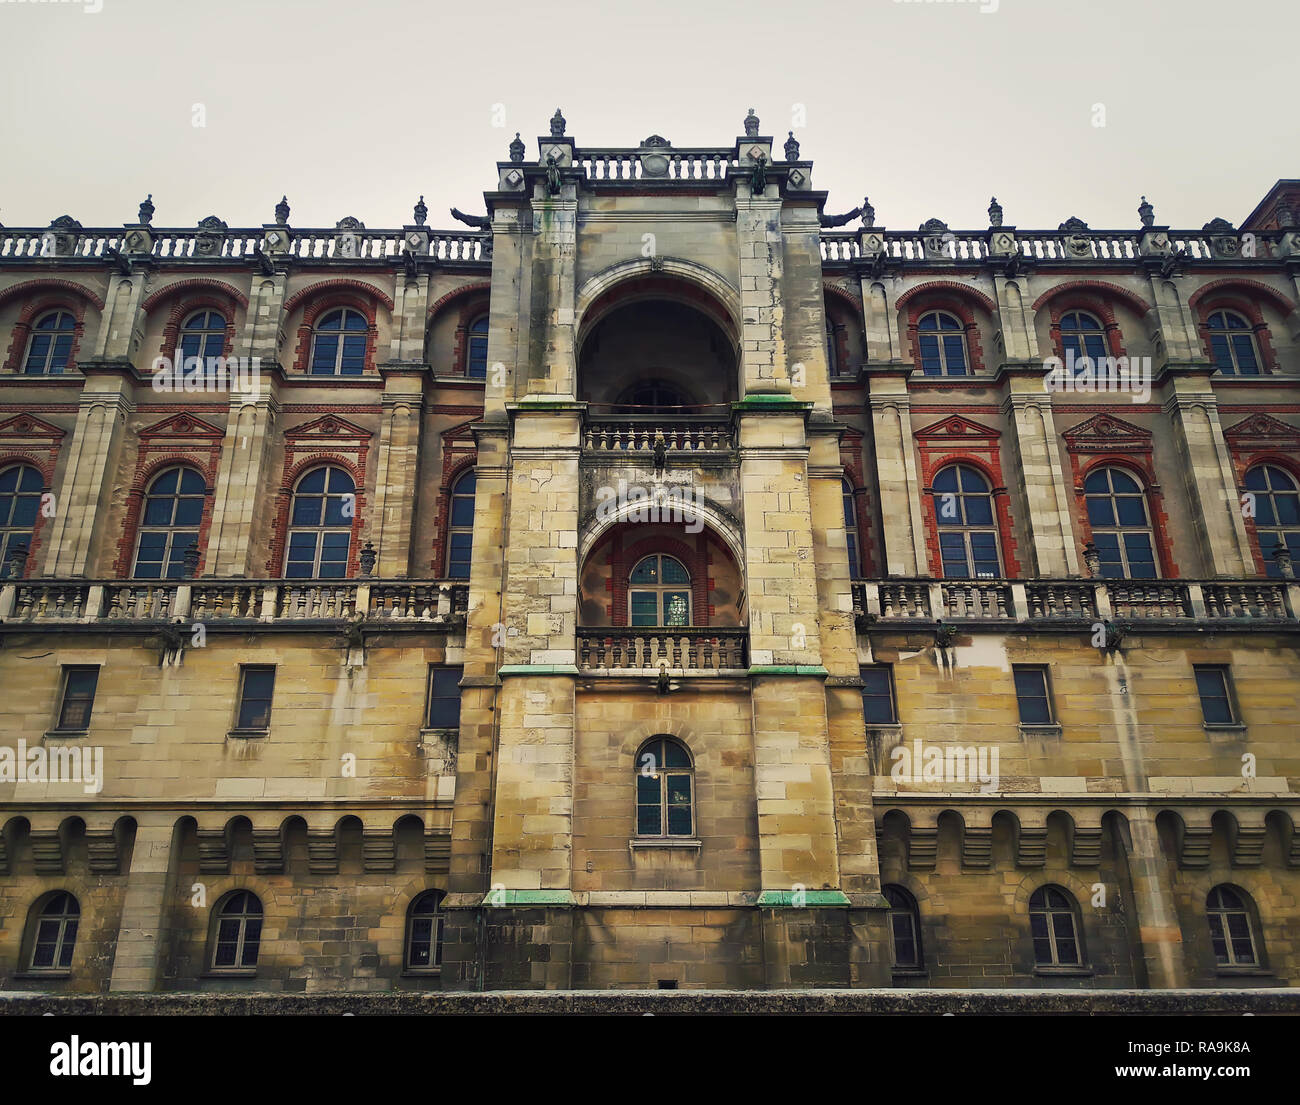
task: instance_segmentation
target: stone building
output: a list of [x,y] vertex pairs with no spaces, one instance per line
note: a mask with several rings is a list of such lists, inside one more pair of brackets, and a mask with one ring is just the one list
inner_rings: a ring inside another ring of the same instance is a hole
[[765,137],[752,111],[730,146],[683,149],[656,135],[629,149],[578,148],[558,111],[532,158],[516,135],[480,215],[455,232],[430,230],[423,200],[401,229],[294,227],[286,200],[260,228],[155,229],[151,201],[122,229],[87,229],[66,215],[43,229],[0,229],[0,988],[63,991],[893,986],[1138,987],[1289,985],[1300,979],[1297,707],[1300,505],[1300,181],[1279,181],[1244,223],[1172,231],[1143,198],[1134,228],[1096,232],[1074,216],[1054,230],[1019,231],[993,200],[986,229],[885,230],[870,205],[832,216],[795,141]]

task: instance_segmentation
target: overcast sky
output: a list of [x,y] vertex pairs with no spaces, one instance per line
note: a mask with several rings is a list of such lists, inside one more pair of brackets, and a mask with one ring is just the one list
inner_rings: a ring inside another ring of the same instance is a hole
[[434,227],[450,227],[449,205],[478,214],[515,130],[522,131],[531,158],[558,104],[579,147],[633,146],[653,132],[680,146],[730,146],[750,105],[779,145],[793,125],[832,214],[871,198],[880,226],[911,230],[934,215],[961,229],[985,227],[989,197],[997,194],[1009,225],[1051,229],[1072,214],[1103,229],[1135,227],[1140,194],[1152,200],[1159,223],[1196,228],[1217,215],[1239,224],[1278,177],[1300,176],[1295,45],[1300,9],[1294,0],[1092,0],[948,0],[531,0],[448,5],[422,0],[223,0],[90,0],[86,3],[1,0],[0,223],[40,227],[64,212],[93,227],[133,222],[139,201],[153,192],[156,225],[186,227],[213,213],[237,227],[272,221],[275,202],[287,192],[295,226],[320,228],[352,214],[371,227],[402,226],[422,193]]

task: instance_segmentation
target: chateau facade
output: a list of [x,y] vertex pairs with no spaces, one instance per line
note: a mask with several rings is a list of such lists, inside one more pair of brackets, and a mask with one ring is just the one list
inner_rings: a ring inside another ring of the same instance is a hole
[[0,988],[63,992],[592,988],[1289,986],[1299,981],[1300,623],[1300,181],[1280,181],[1238,227],[1219,217],[1194,232],[1163,227],[1143,197],[1134,228],[1097,232],[1073,216],[1053,231],[1018,230],[993,200],[986,229],[884,229],[870,204],[833,216],[794,140],[766,138],[752,112],[730,146],[683,150],[654,135],[632,149],[579,148],[558,111],[532,157],[516,135],[480,215],[455,232],[429,229],[423,200],[402,229],[298,229],[286,200],[260,228],[155,229],[151,201],[122,229],[0,228]]

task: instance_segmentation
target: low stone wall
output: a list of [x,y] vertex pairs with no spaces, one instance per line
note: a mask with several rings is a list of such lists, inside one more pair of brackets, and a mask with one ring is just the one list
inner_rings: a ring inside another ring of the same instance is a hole
[[1300,1014],[1300,989],[1101,991],[918,990],[624,991],[519,991],[293,995],[182,993],[96,996],[0,993],[0,1015],[310,1015],[423,1015],[576,1014],[580,1015],[779,1014],[935,1015],[940,1014],[1078,1014],[1183,1015]]

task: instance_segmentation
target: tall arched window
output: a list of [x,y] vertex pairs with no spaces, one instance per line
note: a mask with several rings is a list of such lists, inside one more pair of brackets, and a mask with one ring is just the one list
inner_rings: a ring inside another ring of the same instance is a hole
[[1100,575],[1105,578],[1157,578],[1158,574],[1145,492],[1136,479],[1120,469],[1102,468],[1090,473],[1084,483],[1085,503],[1093,541],[1100,554]]
[[40,317],[32,327],[24,367],[24,374],[62,374],[68,366],[75,337],[76,321],[73,314],[64,309],[47,313]]
[[1295,481],[1288,472],[1274,465],[1257,465],[1246,473],[1244,484],[1245,489],[1254,496],[1254,519],[1257,542],[1268,576],[1280,577],[1280,569],[1273,557],[1277,545],[1282,544],[1290,551],[1294,564],[1300,566],[1300,492]]
[[923,373],[928,376],[968,376],[968,362],[963,325],[957,317],[947,312],[935,310],[922,315],[918,322],[918,339]]
[[841,368],[839,364],[835,325],[828,313],[826,317],[825,333],[826,337],[826,354],[829,376],[833,378],[839,375]]
[[901,886],[887,885],[882,888],[882,892],[889,904],[889,920],[893,957],[893,967],[901,969],[920,969],[923,965],[922,949],[919,924],[919,911],[911,894]]
[[77,898],[66,892],[57,892],[50,896],[34,919],[34,929],[31,939],[31,951],[28,967],[35,972],[63,972],[70,968],[75,947],[80,912]]
[[1000,578],[1001,570],[992,496],[988,482],[976,469],[965,465],[952,465],[940,471],[934,478],[933,491],[935,517],[938,528],[943,577],[952,579],[985,578]]
[[1218,370],[1226,374],[1260,375],[1260,362],[1251,325],[1248,320],[1238,313],[1227,310],[1217,310],[1210,314],[1207,320],[1212,355]]
[[285,565],[285,578],[341,578],[346,576],[356,507],[355,485],[350,475],[340,467],[326,466],[314,469],[299,479],[293,493]]
[[179,333],[178,348],[183,370],[184,362],[196,357],[206,364],[208,359],[222,356],[225,350],[226,330],[226,319],[216,311],[202,310],[190,315],[183,323]]
[[690,753],[683,744],[673,738],[657,737],[642,746],[636,758],[636,817],[637,835],[641,837],[693,837],[695,833],[694,802],[694,773]]
[[256,967],[263,919],[263,913],[260,901],[251,891],[239,890],[226,895],[215,907],[215,926],[212,936],[211,969],[216,970],[249,970]]
[[440,907],[444,894],[442,890],[427,890],[416,897],[408,907],[405,950],[405,968],[409,971],[421,972],[434,971],[440,968],[442,960],[442,940],[443,918]]
[[1216,962],[1223,966],[1259,966],[1260,960],[1249,905],[1245,895],[1235,887],[1221,885],[1213,888],[1207,898],[1207,916]]
[[448,524],[447,574],[450,580],[469,580],[472,557],[473,532],[476,486],[476,474],[471,470],[459,477],[451,488]]
[[1084,358],[1090,359],[1095,366],[1098,360],[1108,355],[1103,324],[1094,316],[1084,311],[1074,311],[1064,314],[1060,321],[1060,331],[1063,354],[1066,358],[1072,353],[1075,363]]
[[691,626],[691,600],[690,575],[680,561],[670,556],[657,554],[641,558],[630,573],[628,604],[630,626]]
[[364,372],[369,325],[364,315],[351,308],[340,308],[327,312],[317,323],[314,330],[310,370],[311,374],[340,375],[358,375]]
[[206,485],[200,473],[188,466],[167,469],[152,481],[145,495],[133,575],[137,578],[154,579],[179,579],[185,576],[185,555],[191,544],[196,544],[203,513]]
[[0,579],[7,578],[10,572],[10,558],[17,547],[22,546],[30,558],[35,522],[37,518],[44,484],[43,478],[37,469],[28,465],[14,465],[0,472]]
[[466,366],[466,375],[471,378],[486,379],[489,319],[487,315],[481,315],[468,326],[468,342]]
[[859,535],[853,486],[847,479],[842,479],[842,490],[844,518],[850,575],[851,579],[861,578],[861,563],[859,549]]
[[1076,966],[1082,963],[1075,902],[1067,892],[1057,886],[1043,886],[1030,897],[1029,911],[1035,959],[1038,966]]

